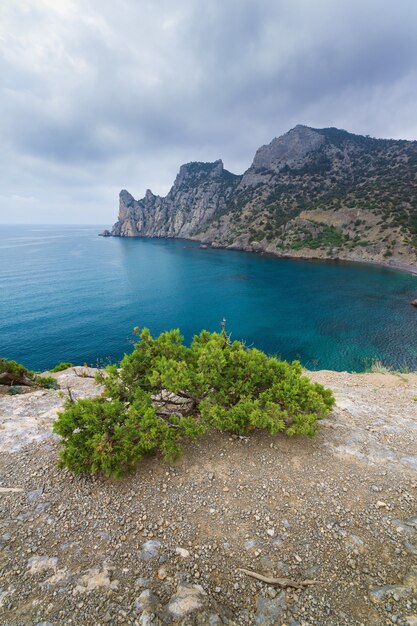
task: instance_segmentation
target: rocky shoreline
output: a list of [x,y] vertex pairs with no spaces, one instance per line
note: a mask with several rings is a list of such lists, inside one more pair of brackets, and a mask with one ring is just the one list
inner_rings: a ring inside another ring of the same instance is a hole
[[[56,461],[58,442],[51,434],[51,425],[69,387],[77,398],[99,394],[90,369],[76,368],[55,374],[62,391],[40,390],[16,396],[0,395],[1,505],[0,622],[9,626],[48,625],[96,626],[106,624],[153,625],[164,624],[201,625],[372,626],[387,624],[417,626],[417,402],[417,374],[350,374],[324,371],[308,373],[311,378],[332,388],[338,404],[313,440],[269,436],[260,432],[244,437],[213,434],[196,443],[186,445],[184,457],[173,466],[151,457],[132,475],[118,482],[100,478],[78,478],[58,469]],[[244,569],[268,578],[282,578],[298,583],[311,578],[317,583],[298,588],[269,584],[253,578]]]
[[[306,251],[302,250],[296,251],[287,250],[278,252],[272,247],[263,247],[259,244],[255,245],[251,244],[245,245],[224,245],[192,237],[188,238],[170,237],[150,237],[142,235],[131,238],[142,239],[174,239],[184,241],[192,241],[200,243],[200,249],[219,249],[239,251],[260,254],[277,258],[313,261],[338,261],[348,263],[353,263],[379,266],[415,275],[417,275],[417,265],[411,258],[406,263],[395,260],[388,261],[382,256],[379,258],[369,258],[357,254],[335,255],[329,255],[324,251]],[[107,229],[97,235],[104,237],[120,237],[123,235],[113,235]]]
[[149,188],[143,198],[137,200],[126,190],[120,191],[118,219],[111,229],[103,232],[103,236],[182,238],[199,241],[203,246],[260,252],[291,258],[314,258],[376,263],[406,271],[417,272],[416,228],[414,218],[416,208],[413,190],[416,178],[417,142],[398,142],[361,137],[335,128],[315,129],[300,125],[258,149],[251,165],[242,175],[235,175],[225,169],[221,159],[211,163],[193,162],[182,165],[172,187],[165,197],[154,195]]
[[311,261],[336,261],[380,266],[415,275],[417,275],[417,264],[410,258],[409,262],[405,263],[395,260],[388,261],[382,256],[379,258],[369,258],[366,256],[359,256],[357,253],[341,255],[329,255],[324,251],[312,251],[302,250],[296,251],[286,250],[282,252],[278,252],[272,248],[268,247],[264,248],[259,244],[257,245],[249,244],[245,246],[224,246],[216,243],[214,245],[203,240],[189,239],[196,241],[201,241],[203,249],[211,248],[242,251],[266,255],[277,258],[306,260]]

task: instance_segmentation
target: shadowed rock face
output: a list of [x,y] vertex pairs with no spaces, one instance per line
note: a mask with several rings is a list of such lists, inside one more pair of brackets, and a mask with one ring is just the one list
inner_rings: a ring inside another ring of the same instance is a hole
[[121,191],[119,199],[119,218],[112,231],[114,236],[179,237],[187,238],[194,236],[204,224],[208,223],[215,215],[226,209],[240,177],[232,174],[224,169],[222,161],[218,160],[213,163],[194,162],[182,165],[172,188],[165,198],[155,195],[148,189],[144,198],[137,201],[125,190]]
[[281,169],[285,165],[293,165],[299,160],[303,158],[310,152],[319,148],[325,141],[325,137],[314,130],[302,125],[298,125],[281,137],[273,139],[271,143],[258,149],[253,162],[252,168],[265,167],[277,170]]
[[194,162],[182,165],[171,189],[165,197],[156,196],[148,189],[144,198],[137,200],[126,190],[120,191],[118,220],[111,231],[112,236],[189,238],[196,239],[214,246],[261,251],[280,255],[346,259],[411,264],[417,260],[417,142],[375,139],[352,134],[335,128],[315,129],[299,125],[282,136],[259,148],[249,169],[241,177],[225,170],[221,159],[212,163]]
[[252,165],[245,173],[242,178],[241,187],[245,187],[256,184],[262,179],[258,174],[264,170],[277,173],[285,167],[290,167],[302,164],[309,153],[319,149],[325,142],[324,136],[305,126],[298,125],[294,128],[279,138],[274,138],[270,144],[260,147],[256,153]]

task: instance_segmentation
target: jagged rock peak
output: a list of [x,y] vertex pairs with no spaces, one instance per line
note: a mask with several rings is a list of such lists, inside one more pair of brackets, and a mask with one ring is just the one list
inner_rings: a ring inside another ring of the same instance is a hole
[[191,162],[181,165],[179,172],[174,183],[174,188],[176,188],[187,182],[195,181],[196,182],[202,179],[211,178],[215,178],[221,175],[224,169],[223,163],[221,159],[219,159],[213,162]]
[[133,196],[126,190],[122,189],[119,194],[119,199],[121,204],[122,202],[125,206],[129,206],[133,204],[135,200]]
[[319,148],[325,141],[325,137],[314,129],[302,125],[298,125],[283,135],[272,140],[270,144],[263,146],[257,150],[252,166],[254,169],[267,169],[276,170],[287,165],[291,165],[295,162],[303,158],[310,152]]
[[223,162],[220,158],[212,162],[208,162],[192,161],[184,164],[180,167],[180,171],[183,170],[192,171],[190,172],[201,171],[207,172],[209,170],[218,170],[223,171]]

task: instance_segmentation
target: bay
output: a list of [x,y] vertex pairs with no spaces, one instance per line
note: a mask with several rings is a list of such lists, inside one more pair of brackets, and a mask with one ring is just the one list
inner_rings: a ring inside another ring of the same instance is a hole
[[131,349],[133,326],[148,326],[155,335],[164,330],[180,327],[187,342],[203,328],[213,331],[220,329],[219,323],[224,317],[233,338],[289,360],[298,359],[309,369],[365,371],[375,359],[392,368],[417,370],[417,310],[409,304],[417,295],[417,277],[386,268],[357,264],[279,259],[242,252],[199,248],[195,242],[167,240],[104,238],[96,236],[104,226],[20,226],[0,225],[0,356],[16,360],[37,371],[45,370],[64,360],[77,364],[115,362]]

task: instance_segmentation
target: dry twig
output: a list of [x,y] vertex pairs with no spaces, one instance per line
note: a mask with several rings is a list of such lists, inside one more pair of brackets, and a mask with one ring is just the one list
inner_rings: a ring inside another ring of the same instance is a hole
[[95,373],[93,374],[87,373],[89,372],[85,370],[92,369],[87,366],[83,366],[84,369],[78,370],[75,368],[73,368],[73,370],[76,376],[82,378],[90,378],[94,379],[96,374]]
[[307,586],[318,584],[321,582],[317,580],[308,579],[303,581],[297,582],[287,578],[276,578],[268,577],[246,569],[239,568],[238,572],[239,571],[249,576],[266,583],[270,585],[277,585],[284,588],[291,587],[297,589],[301,589]]

